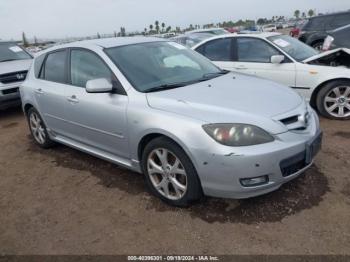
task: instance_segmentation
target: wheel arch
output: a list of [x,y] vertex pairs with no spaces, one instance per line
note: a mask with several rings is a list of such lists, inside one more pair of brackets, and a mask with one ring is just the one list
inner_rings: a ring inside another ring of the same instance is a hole
[[147,144],[152,140],[160,137],[164,137],[172,141],[178,145],[185,152],[192,162],[195,168],[197,169],[197,164],[190,151],[182,141],[178,138],[172,134],[171,134],[167,132],[163,132],[158,130],[156,131],[155,131],[144,134],[140,140],[137,145],[137,155],[138,161],[142,162],[142,154]]
[[23,108],[24,110],[25,115],[27,115],[30,108],[34,108],[34,106],[30,103],[26,103]]
[[335,78],[327,80],[321,83],[313,90],[310,100],[310,104],[313,108],[317,108],[316,103],[317,96],[320,90],[326,85],[332,82],[337,81],[350,81],[350,78],[342,77],[338,78]]

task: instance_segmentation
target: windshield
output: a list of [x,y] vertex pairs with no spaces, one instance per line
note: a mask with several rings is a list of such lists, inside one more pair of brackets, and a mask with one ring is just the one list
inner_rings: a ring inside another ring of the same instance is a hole
[[175,42],[151,42],[117,47],[105,49],[106,53],[122,72],[125,76],[138,91],[142,92],[159,91],[171,88],[176,88],[200,81],[204,81],[220,75],[223,72],[208,60],[199,54]]
[[278,36],[274,36],[268,37],[268,40],[272,42],[278,46],[297,61],[299,61],[299,62],[316,55],[320,53],[319,52],[311,47],[296,39],[292,37],[285,35],[276,35]]
[[20,47],[13,43],[0,43],[0,62],[11,61],[16,60],[31,59],[32,57]]

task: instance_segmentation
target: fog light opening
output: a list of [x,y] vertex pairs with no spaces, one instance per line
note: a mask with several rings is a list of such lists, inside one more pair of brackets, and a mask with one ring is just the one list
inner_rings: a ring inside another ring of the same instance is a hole
[[240,182],[242,186],[247,187],[252,187],[262,185],[268,183],[269,181],[268,175],[263,175],[265,176],[261,176],[252,178],[248,178],[240,179]]

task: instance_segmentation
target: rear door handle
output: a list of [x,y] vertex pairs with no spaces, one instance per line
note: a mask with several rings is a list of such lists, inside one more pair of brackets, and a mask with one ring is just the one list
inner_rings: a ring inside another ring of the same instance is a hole
[[72,103],[79,103],[79,101],[75,95],[71,95],[73,96],[67,98],[68,101]]
[[35,90],[35,93],[40,94],[44,94],[44,93],[41,88],[39,88]]

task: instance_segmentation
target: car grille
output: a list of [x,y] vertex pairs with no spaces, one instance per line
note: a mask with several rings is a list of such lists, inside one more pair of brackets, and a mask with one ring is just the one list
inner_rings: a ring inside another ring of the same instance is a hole
[[6,95],[14,93],[17,93],[19,90],[19,88],[13,88],[9,89],[0,91],[2,92],[2,94]]
[[1,83],[6,84],[17,82],[24,81],[26,77],[28,71],[18,71],[20,72],[16,72],[5,74],[0,75],[0,81]]
[[295,173],[296,173],[306,167],[307,165],[305,161],[306,151],[304,151],[291,157],[283,160],[280,163],[280,167],[282,174],[283,177],[287,177]]

